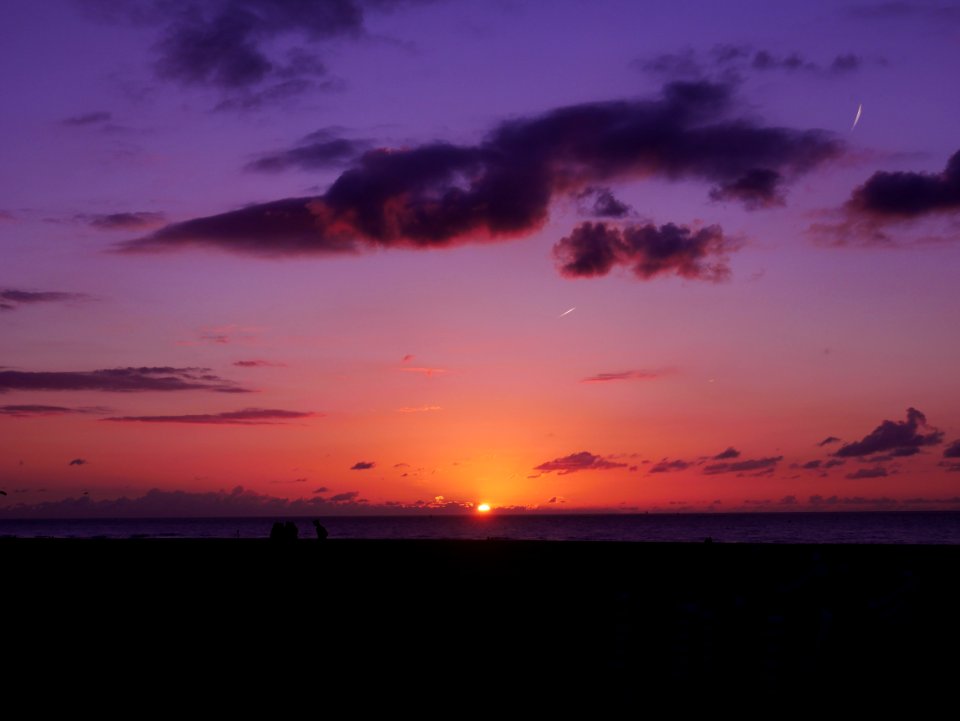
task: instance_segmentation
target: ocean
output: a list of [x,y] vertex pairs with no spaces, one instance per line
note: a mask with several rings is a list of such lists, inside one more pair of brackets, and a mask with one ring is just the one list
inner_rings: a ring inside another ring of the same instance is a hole
[[[938,512],[841,512],[693,514],[622,514],[410,516],[321,517],[331,539],[422,539],[677,542],[702,542],[708,539],[728,543],[819,544],[893,544],[960,545],[960,511]],[[316,538],[310,518],[196,518],[29,520],[0,519],[0,537],[113,538],[267,538],[275,521],[292,521],[297,527],[301,538]]]

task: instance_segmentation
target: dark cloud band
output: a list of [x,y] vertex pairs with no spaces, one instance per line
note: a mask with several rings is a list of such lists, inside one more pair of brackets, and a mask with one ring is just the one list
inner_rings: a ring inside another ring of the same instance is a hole
[[477,146],[434,143],[408,149],[368,151],[321,196],[283,199],[213,216],[173,224],[121,246],[125,251],[152,251],[202,245],[261,255],[344,253],[372,247],[433,248],[530,234],[545,222],[551,202],[557,195],[574,194],[611,180],[655,176],[671,180],[696,180],[714,185],[714,192],[754,207],[780,201],[783,183],[841,154],[842,144],[822,131],[768,127],[728,116],[735,110],[730,86],[702,82],[668,84],[658,99],[584,104],[561,108],[536,117],[515,120],[502,124]]

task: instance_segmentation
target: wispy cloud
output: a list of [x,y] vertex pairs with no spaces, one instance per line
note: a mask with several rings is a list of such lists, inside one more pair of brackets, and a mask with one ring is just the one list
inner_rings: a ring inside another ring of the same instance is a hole
[[213,374],[205,368],[143,367],[128,367],[88,371],[51,372],[0,370],[0,393],[16,390],[23,391],[69,391],[92,390],[111,392],[164,392],[198,390],[206,390],[223,393],[247,393],[251,391]]
[[280,424],[295,420],[317,417],[323,415],[318,413],[271,409],[248,408],[243,410],[208,414],[110,417],[102,420],[115,422],[150,423],[168,423],[239,426],[270,425]]
[[0,416],[4,416],[20,418],[39,417],[76,414],[95,414],[109,412],[109,409],[101,407],[83,407],[75,408],[46,405],[38,405],[8,405],[0,406]]
[[643,380],[651,380],[662,377],[667,371],[655,370],[627,370],[629,371],[601,373],[582,379],[581,383],[602,383],[616,381]]
[[27,291],[11,289],[0,289],[0,311],[10,311],[18,309],[22,306],[42,303],[65,302],[93,300],[91,296],[79,293],[52,291]]

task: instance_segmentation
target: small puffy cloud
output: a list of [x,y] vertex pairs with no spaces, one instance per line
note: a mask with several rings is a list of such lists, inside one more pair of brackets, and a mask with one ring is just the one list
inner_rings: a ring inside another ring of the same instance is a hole
[[868,479],[884,477],[888,476],[887,468],[880,466],[869,468],[861,468],[852,473],[846,474],[845,478],[854,480],[863,479]]
[[67,117],[62,122],[63,125],[78,127],[83,126],[100,125],[109,122],[112,118],[112,113],[104,111],[96,111],[88,113]]
[[286,367],[286,364],[282,363],[258,359],[253,359],[251,360],[241,360],[233,362],[233,365],[237,367],[248,368],[273,367]]
[[[914,408],[907,408],[907,420],[898,422],[885,420],[867,436],[861,440],[843,445],[834,455],[838,457],[856,457],[908,448],[917,448],[941,443],[944,435],[942,431],[928,426],[925,415]],[[922,429],[930,431],[923,434]]]
[[725,460],[729,459],[738,458],[741,454],[739,451],[732,447],[728,447],[727,449],[716,455],[712,457],[712,460]]
[[376,464],[375,462],[359,461],[352,466],[351,466],[350,470],[366,470],[373,469]]
[[403,367],[399,369],[404,372],[420,374],[430,378],[448,373],[447,369],[430,367]]
[[622,228],[603,222],[592,223],[586,222],[578,225],[570,235],[561,239],[554,247],[553,251],[561,274],[569,278],[600,276],[606,275],[616,266],[627,266],[639,280],[647,280],[663,275],[676,275],[684,278],[717,282],[726,279],[730,272],[726,262],[726,254],[735,249],[735,244],[725,237],[719,226],[710,226],[696,230],[671,223],[658,227],[652,224],[627,226]]
[[834,212],[835,222],[814,223],[809,230],[818,240],[833,246],[889,246],[898,243],[892,229],[908,227],[920,220],[960,216],[960,150],[949,158],[943,171],[935,173],[897,171],[893,172],[882,171],[874,173],[864,184],[856,188],[842,208]]
[[943,454],[944,458],[960,458],[960,440],[957,440],[945,448]]
[[80,466],[85,465],[89,462],[85,459],[77,458],[68,462],[67,466]]
[[689,462],[679,459],[671,461],[666,458],[651,466],[651,468],[647,472],[651,474],[656,473],[664,473],[684,470],[693,465]]
[[821,447],[834,443],[840,442],[841,440],[840,438],[832,436],[829,436],[817,444],[817,445]]
[[272,409],[247,408],[242,410],[209,414],[197,414],[175,415],[110,417],[102,420],[114,422],[151,423],[170,423],[212,425],[247,426],[260,425],[273,425],[293,420],[317,417],[317,413]]
[[762,168],[755,168],[747,171],[744,175],[714,189],[710,193],[710,198],[716,201],[735,200],[742,202],[749,210],[774,207],[785,205],[785,200],[780,190],[783,179],[778,171]]
[[852,212],[882,218],[914,218],[929,214],[960,211],[960,150],[948,160],[945,170],[939,173],[893,172],[877,172],[862,185],[854,190],[847,205]]
[[619,219],[632,215],[633,210],[629,205],[616,198],[611,189],[605,187],[589,186],[577,194],[577,199],[580,205],[580,213],[595,217]]
[[584,451],[548,461],[537,466],[532,469],[546,473],[556,471],[560,475],[565,475],[576,472],[591,470],[607,470],[626,466],[627,464],[614,462],[588,452]]
[[864,62],[861,57],[852,53],[844,53],[846,54],[837,55],[832,62],[829,67],[830,72],[837,74],[849,73],[860,69]]

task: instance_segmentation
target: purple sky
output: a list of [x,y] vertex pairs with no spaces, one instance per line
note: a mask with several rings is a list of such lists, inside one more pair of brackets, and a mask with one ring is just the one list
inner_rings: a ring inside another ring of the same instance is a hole
[[326,512],[473,504],[547,509],[820,507],[823,498],[860,499],[851,507],[956,505],[960,464],[958,244],[960,237],[960,100],[953,75],[960,59],[960,2],[728,2],[276,0],[10,0],[0,30],[0,158],[0,490],[0,513],[70,498],[137,498],[154,488],[204,502],[241,484],[252,499],[305,499]]

